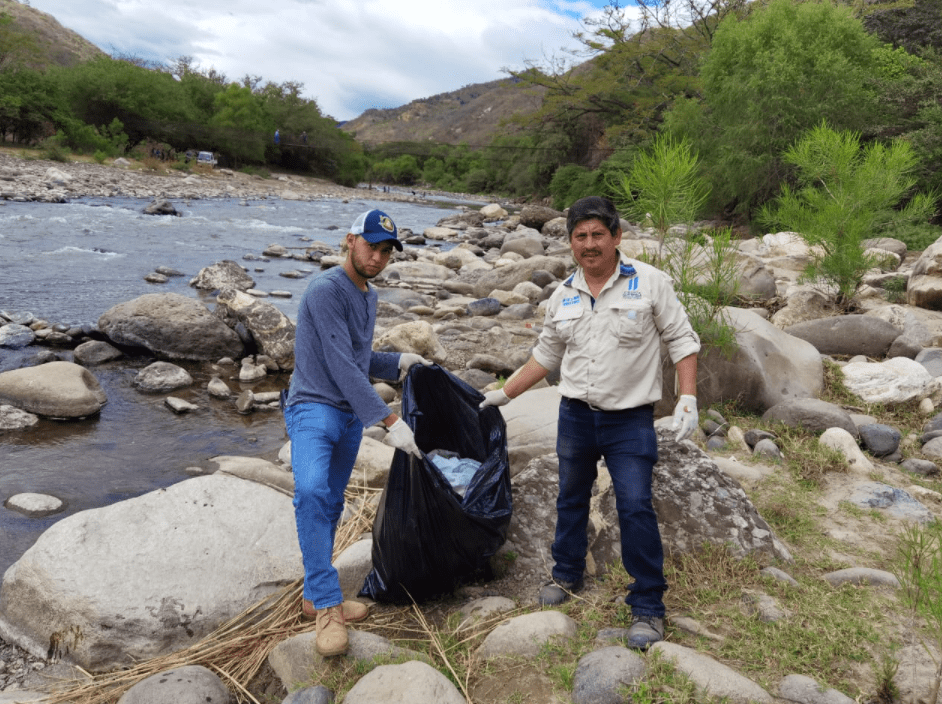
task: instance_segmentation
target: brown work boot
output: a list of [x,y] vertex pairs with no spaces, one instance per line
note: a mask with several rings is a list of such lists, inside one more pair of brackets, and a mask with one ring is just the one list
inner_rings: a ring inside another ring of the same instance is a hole
[[[356,622],[364,620],[369,615],[369,607],[365,604],[354,601],[345,601],[341,604],[343,616],[345,622]],[[302,617],[306,620],[311,621],[315,620],[317,612],[310,600],[302,599]]]
[[316,647],[319,654],[326,657],[342,654],[346,652],[348,645],[348,638],[341,605],[316,611]]

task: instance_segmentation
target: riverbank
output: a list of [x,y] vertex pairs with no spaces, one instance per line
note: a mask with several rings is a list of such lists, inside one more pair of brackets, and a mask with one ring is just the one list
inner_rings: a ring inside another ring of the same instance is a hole
[[300,200],[368,198],[372,200],[418,203],[439,202],[444,199],[467,200],[483,203],[492,199],[466,194],[449,194],[424,190],[377,186],[351,188],[339,185],[323,178],[273,171],[269,177],[226,169],[191,164],[179,169],[154,160],[144,162],[122,158],[99,164],[87,157],[71,157],[68,163],[41,158],[41,151],[0,148],[0,201],[21,201],[61,202],[80,197],[119,197],[185,199],[219,198]]

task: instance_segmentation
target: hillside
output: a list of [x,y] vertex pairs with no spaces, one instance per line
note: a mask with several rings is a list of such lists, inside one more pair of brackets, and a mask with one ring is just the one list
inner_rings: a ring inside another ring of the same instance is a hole
[[52,16],[14,0],[0,0],[0,67],[10,64],[19,64],[33,68],[42,68],[49,65],[71,66],[104,54],[99,48],[76,33],[64,27]]
[[544,89],[522,87],[517,79],[508,78],[485,83],[469,85],[454,91],[416,100],[397,108],[368,110],[358,117],[342,125],[341,129],[355,136],[358,141],[366,143],[378,143],[396,141],[432,141],[451,144],[465,143],[475,146],[488,143],[499,132],[514,131],[505,126],[506,121],[515,115],[534,111],[541,106]]

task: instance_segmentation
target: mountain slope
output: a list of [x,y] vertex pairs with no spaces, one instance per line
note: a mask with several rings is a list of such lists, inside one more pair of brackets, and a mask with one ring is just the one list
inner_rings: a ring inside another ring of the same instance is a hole
[[523,86],[517,79],[508,78],[479,84],[473,84],[454,91],[416,100],[397,108],[368,110],[358,117],[343,124],[341,129],[355,136],[358,141],[372,144],[399,141],[431,141],[450,144],[466,143],[472,146],[487,145],[494,136],[514,131],[514,127],[505,122],[515,115],[528,113],[540,108],[545,90]]
[[105,54],[99,48],[76,33],[64,27],[50,15],[13,0],[0,0],[0,69],[12,65],[19,65],[40,69],[48,65],[72,66],[80,62]]

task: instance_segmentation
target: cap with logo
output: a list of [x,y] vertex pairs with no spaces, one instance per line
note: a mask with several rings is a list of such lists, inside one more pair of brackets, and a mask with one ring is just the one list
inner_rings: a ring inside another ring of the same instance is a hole
[[380,210],[373,209],[361,214],[352,225],[350,233],[362,236],[368,243],[375,244],[390,240],[399,251],[403,251],[403,246],[397,236],[398,232],[395,224],[389,216]]

